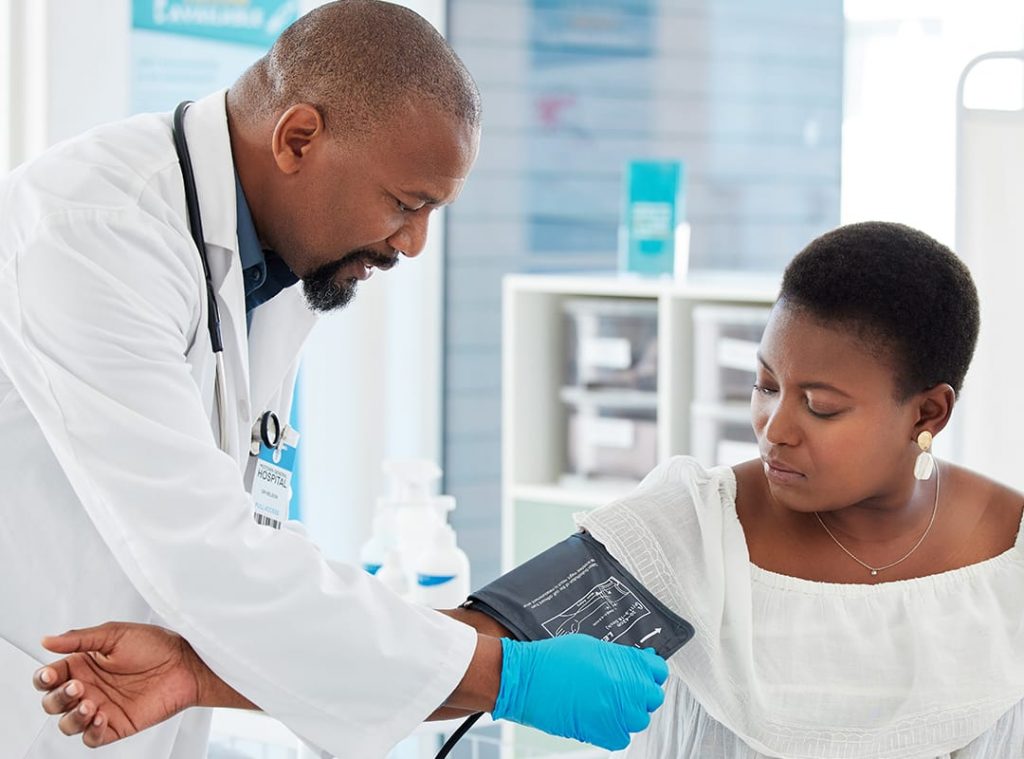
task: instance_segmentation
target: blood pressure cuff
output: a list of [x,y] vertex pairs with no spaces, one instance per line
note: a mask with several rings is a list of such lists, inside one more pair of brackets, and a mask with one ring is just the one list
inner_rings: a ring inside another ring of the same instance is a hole
[[609,554],[605,547],[588,533],[580,532],[547,550],[471,595],[463,606],[486,614],[505,627],[515,639],[523,641],[544,639],[572,633],[581,633],[607,641],[644,648],[652,647],[665,660],[680,649],[695,634],[692,625],[671,611]]

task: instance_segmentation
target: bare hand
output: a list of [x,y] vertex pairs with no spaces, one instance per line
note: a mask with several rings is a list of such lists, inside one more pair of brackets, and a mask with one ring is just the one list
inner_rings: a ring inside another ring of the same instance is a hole
[[90,747],[104,746],[165,720],[190,706],[200,705],[205,690],[213,680],[225,687],[199,658],[186,640],[171,631],[151,625],[110,622],[97,627],[69,631],[59,636],[47,636],[41,644],[50,651],[70,655],[37,671],[33,678],[34,687],[46,693],[41,703],[48,714],[63,714],[57,725],[67,735],[82,734],[83,743]]

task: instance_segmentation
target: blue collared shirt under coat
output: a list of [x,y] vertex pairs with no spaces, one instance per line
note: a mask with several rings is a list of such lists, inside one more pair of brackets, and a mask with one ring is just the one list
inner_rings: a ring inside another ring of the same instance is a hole
[[262,248],[237,171],[235,175],[237,216],[237,233],[246,303],[247,325],[251,326],[252,313],[255,308],[271,299],[283,289],[297,282],[298,278],[275,252]]

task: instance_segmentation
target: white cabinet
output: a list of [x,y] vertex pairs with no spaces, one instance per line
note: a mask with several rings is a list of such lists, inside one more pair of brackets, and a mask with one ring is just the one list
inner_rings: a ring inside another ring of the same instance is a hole
[[690,452],[710,464],[729,463],[751,451],[748,408],[757,343],[777,291],[777,278],[693,277],[685,281],[598,276],[512,275],[504,279],[503,326],[503,567],[508,570],[572,531],[572,512],[600,505],[631,489],[646,471],[673,455]]

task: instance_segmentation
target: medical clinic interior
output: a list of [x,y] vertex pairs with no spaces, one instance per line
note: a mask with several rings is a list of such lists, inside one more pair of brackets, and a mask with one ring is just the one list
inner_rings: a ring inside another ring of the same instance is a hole
[[[456,198],[433,211],[423,250],[360,282],[351,304],[319,315],[302,348],[289,415],[257,418],[252,434],[258,478],[263,445],[291,456],[282,521],[331,561],[373,576],[371,589],[422,607],[450,608],[573,535],[607,504],[630,503],[680,456],[697,461],[707,477],[770,455],[796,468],[798,445],[773,417],[758,427],[756,409],[787,400],[764,382],[786,372],[772,318],[787,265],[817,237],[862,221],[907,225],[951,250],[970,270],[981,307],[977,345],[949,422],[927,440],[907,436],[907,451],[933,455],[943,473],[961,468],[1024,491],[1022,288],[1024,277],[1024,54],[1024,2],[997,0],[398,0],[436,27],[469,71],[480,93],[479,152]],[[314,0],[0,0],[0,176],[12,175],[59,143],[133,114],[162,113],[231,85],[293,22],[323,4]],[[620,754],[484,714],[449,751],[457,759],[602,759]],[[328,756],[272,716],[249,709],[216,709],[207,750],[209,759],[308,759]],[[831,558],[865,574],[865,582],[922,549],[945,528],[937,483],[930,519],[918,543],[883,557],[868,553],[833,521],[804,514]],[[391,748],[388,759],[438,757],[464,719],[425,721]],[[573,616],[538,620],[551,635],[580,631],[621,587],[615,580],[580,601]],[[765,461],[769,487],[784,493],[801,474]],[[572,574],[523,603],[543,602],[573,586]],[[883,280],[893,263],[882,256],[871,264]],[[1022,743],[1012,751],[964,756],[1023,757]],[[752,756],[779,756],[751,738]],[[931,478],[931,457],[915,471],[919,481]],[[800,396],[813,414],[817,389]],[[861,455],[861,445],[828,460]],[[710,635],[705,619],[690,634]]]

